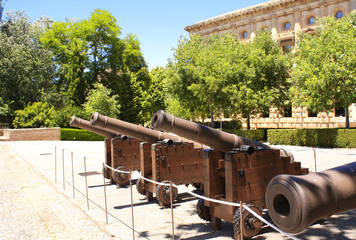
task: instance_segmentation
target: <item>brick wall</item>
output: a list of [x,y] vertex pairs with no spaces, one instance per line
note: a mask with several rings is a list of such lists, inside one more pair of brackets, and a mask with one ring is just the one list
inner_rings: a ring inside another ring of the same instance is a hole
[[56,140],[60,140],[60,129],[61,128],[58,127],[54,128],[43,128],[23,129],[9,129],[9,135],[8,139],[5,140],[10,141],[43,141]]

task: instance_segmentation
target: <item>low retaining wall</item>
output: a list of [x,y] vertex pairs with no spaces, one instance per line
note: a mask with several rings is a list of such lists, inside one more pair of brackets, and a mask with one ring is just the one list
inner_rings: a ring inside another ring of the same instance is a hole
[[58,127],[54,128],[42,128],[22,129],[8,129],[8,136],[4,139],[2,140],[9,141],[51,141],[51,140],[55,141],[59,141],[60,139],[60,129],[61,128]]

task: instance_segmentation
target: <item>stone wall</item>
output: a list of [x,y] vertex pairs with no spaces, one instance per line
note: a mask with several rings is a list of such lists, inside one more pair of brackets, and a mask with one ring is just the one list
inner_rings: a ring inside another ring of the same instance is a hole
[[8,133],[1,139],[0,140],[11,141],[52,141],[50,140],[56,141],[60,140],[60,129],[61,128],[58,127],[54,128],[43,128],[23,129],[7,129]]

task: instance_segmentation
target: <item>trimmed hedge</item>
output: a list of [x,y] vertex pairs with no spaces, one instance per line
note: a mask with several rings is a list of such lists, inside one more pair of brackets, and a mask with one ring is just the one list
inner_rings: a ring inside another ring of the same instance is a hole
[[105,137],[86,130],[81,129],[61,128],[60,131],[60,140],[65,141],[102,141],[106,138]]
[[268,141],[270,144],[279,145],[293,145],[302,146],[325,147],[352,148],[356,148],[356,129],[271,129],[267,131]]
[[246,130],[233,130],[223,129],[223,131],[231,133],[248,139],[258,141],[265,141],[267,138],[267,131],[264,129]]

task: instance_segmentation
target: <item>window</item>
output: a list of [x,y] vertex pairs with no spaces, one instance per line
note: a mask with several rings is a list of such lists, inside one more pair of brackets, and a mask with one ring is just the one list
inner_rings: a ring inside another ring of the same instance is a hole
[[286,105],[284,108],[284,117],[292,117],[292,106],[290,105]]
[[242,38],[244,38],[244,39],[248,37],[248,32],[246,31],[245,30],[242,34]]
[[316,112],[309,110],[308,111],[308,117],[317,117],[317,112]]
[[345,115],[345,109],[343,108],[335,108],[335,117],[344,117]]
[[338,11],[337,13],[336,11],[335,17],[338,19],[343,17],[343,11]]
[[284,53],[288,53],[291,52],[292,46],[293,45],[287,45],[283,46],[283,51]]
[[314,24],[316,19],[315,18],[314,16],[311,16],[308,21],[310,25],[313,25]]
[[284,29],[288,30],[292,27],[291,26],[290,22],[286,22],[284,25]]

